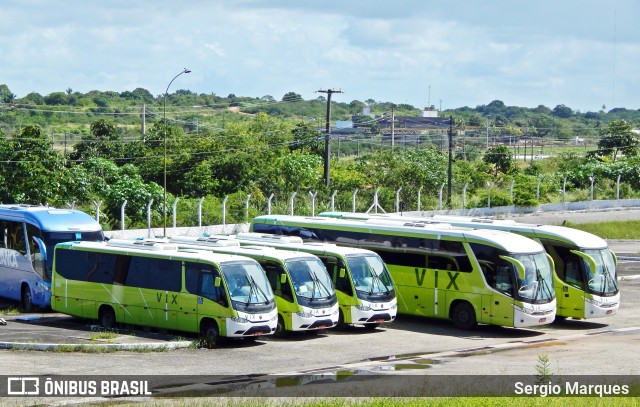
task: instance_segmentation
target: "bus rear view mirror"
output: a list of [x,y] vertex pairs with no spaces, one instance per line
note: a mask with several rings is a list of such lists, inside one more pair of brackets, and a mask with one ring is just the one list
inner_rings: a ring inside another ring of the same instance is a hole
[[346,270],[344,268],[340,268],[339,273],[339,277],[341,278],[345,278],[346,274]]
[[280,282],[281,284],[285,284],[287,281],[287,275],[285,274],[281,274],[280,278]]
[[215,287],[220,287],[221,285],[221,278],[219,277],[215,277],[214,284]]

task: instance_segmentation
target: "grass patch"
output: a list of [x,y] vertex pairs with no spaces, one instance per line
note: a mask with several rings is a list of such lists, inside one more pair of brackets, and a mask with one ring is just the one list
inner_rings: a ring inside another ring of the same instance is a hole
[[119,335],[118,333],[110,331],[98,331],[90,335],[90,339],[92,343],[93,342],[104,340],[108,342],[109,342],[113,339],[117,338]]
[[604,239],[640,239],[640,220],[627,220],[625,221],[614,221],[590,223],[574,223],[570,221],[564,221],[563,226],[569,227],[587,232],[592,233]]

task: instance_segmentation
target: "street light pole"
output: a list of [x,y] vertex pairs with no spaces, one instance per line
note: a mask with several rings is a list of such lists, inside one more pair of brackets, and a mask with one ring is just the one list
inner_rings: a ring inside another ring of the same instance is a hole
[[166,110],[166,101],[168,93],[169,88],[174,80],[179,76],[184,74],[192,72],[185,67],[181,72],[176,75],[169,83],[165,91],[163,101],[163,113],[164,135],[163,146],[164,144],[164,160],[163,183],[164,188],[163,211],[163,237],[167,237],[166,229],[167,207],[166,209],[167,203],[167,133]]

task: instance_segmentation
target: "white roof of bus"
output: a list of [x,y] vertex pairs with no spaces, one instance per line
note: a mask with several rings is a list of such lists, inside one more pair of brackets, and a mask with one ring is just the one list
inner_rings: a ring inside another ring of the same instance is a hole
[[496,229],[510,231],[517,233],[529,233],[541,238],[545,237],[557,239],[574,244],[578,247],[584,249],[599,249],[607,247],[606,241],[598,236],[581,230],[562,226],[552,225],[531,224],[519,222],[509,219],[497,219],[450,215],[437,215],[421,217],[411,216],[407,216],[396,214],[372,214],[337,212],[325,212],[326,216],[341,215],[348,219],[350,218],[363,220],[368,219],[382,219],[386,221],[401,220],[408,222],[414,221],[439,222],[451,224],[455,226],[462,227],[489,229]]
[[311,250],[316,252],[320,252],[336,254],[344,256],[355,254],[359,254],[378,255],[374,252],[367,249],[351,247],[339,246],[333,243],[313,242],[312,241],[297,243],[280,243],[276,241],[266,241],[262,243],[259,241],[249,239],[252,237],[270,236],[274,236],[262,233],[257,233],[248,232],[244,233],[237,233],[236,238],[245,242],[246,243],[254,243],[257,245],[267,244],[273,247],[285,246],[302,250]]
[[221,253],[235,254],[241,256],[246,256],[250,257],[255,256],[261,256],[274,258],[286,261],[295,258],[308,257],[317,257],[312,254],[301,252],[295,252],[277,249],[272,247],[256,245],[257,246],[213,246],[199,245],[196,243],[191,244],[183,241],[176,244],[182,249],[188,248],[190,249],[210,251]]
[[64,246],[68,245],[72,250],[79,249],[90,249],[90,251],[129,254],[139,254],[144,255],[153,254],[154,256],[173,259],[190,260],[198,261],[199,260],[205,260],[217,263],[224,263],[230,261],[244,260],[253,262],[254,260],[245,256],[241,256],[229,254],[220,254],[205,250],[190,250],[186,251],[181,249],[177,250],[172,249],[162,250],[150,250],[145,248],[135,247],[127,247],[123,245],[113,245],[113,239],[109,242],[98,242],[86,241],[63,243]]
[[348,227],[358,229],[371,230],[374,226],[376,230],[408,232],[414,235],[428,235],[437,239],[448,236],[470,238],[491,242],[511,253],[530,253],[543,251],[543,247],[537,242],[529,238],[509,232],[486,229],[456,228],[445,229],[436,227],[432,229],[428,225],[414,226],[405,226],[405,222],[392,222],[386,221],[382,224],[370,223],[355,220],[337,219],[326,217],[311,217],[280,215],[266,215],[253,218],[267,224],[278,224],[278,222],[309,223],[316,225],[327,225]]

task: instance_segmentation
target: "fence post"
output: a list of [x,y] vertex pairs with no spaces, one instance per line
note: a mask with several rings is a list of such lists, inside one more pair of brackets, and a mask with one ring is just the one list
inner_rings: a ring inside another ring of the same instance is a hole
[[536,200],[539,201],[540,199],[540,189],[541,179],[539,176],[538,178],[536,190]]
[[224,232],[224,228],[226,225],[226,203],[228,199],[228,195],[226,195],[223,200],[222,203],[222,216],[223,234]]
[[566,189],[567,177],[564,177],[563,184],[562,194],[563,198],[563,205],[566,201]]
[[619,200],[620,198],[620,185],[621,175],[618,175],[617,180],[617,186],[616,199]]
[[439,208],[441,211],[442,207],[442,201],[443,189],[445,185],[443,182],[439,190]]
[[96,209],[96,213],[95,217],[97,222],[99,223],[100,221],[100,207],[102,203],[102,201],[96,201],[94,200],[93,202]]
[[274,193],[271,193],[269,197],[268,196],[267,207],[267,214],[270,215],[271,215],[272,200],[274,197]]
[[203,197],[201,197],[198,203],[198,208],[197,206],[198,214],[198,226],[201,227],[202,225],[202,204],[205,198]]
[[121,206],[121,230],[124,231],[125,229],[125,207],[127,203],[127,199],[126,201],[125,199]]
[[314,217],[315,215],[315,204],[317,193],[316,191],[315,193],[310,191],[309,190],[309,194],[311,197],[311,216]]
[[176,197],[174,200],[172,208],[173,228],[175,229],[177,226],[177,205],[179,198],[180,197]]
[[515,180],[512,180],[510,186],[510,198],[513,203],[513,192],[514,188]]
[[290,215],[293,216],[294,216],[294,201],[295,197],[297,194],[297,192],[293,192],[293,193],[290,198]]
[[335,196],[336,196],[338,191],[336,190],[334,190],[331,196],[331,210],[332,212],[335,211]]
[[594,182],[595,178],[593,174],[589,177],[589,178],[591,182],[591,189],[590,198],[592,202],[594,198]]
[[468,185],[468,183],[465,183],[463,187],[463,196],[462,203],[463,209],[466,209],[466,193]]
[[488,194],[488,203],[487,205],[490,210],[491,207],[491,192],[492,184],[491,182],[487,182]]
[[352,212],[355,213],[356,211],[356,196],[358,192],[358,189],[356,188],[352,196]]
[[417,211],[420,212],[421,210],[421,194],[423,187],[424,186],[420,186],[417,193]]
[[151,231],[151,207],[153,203],[154,200],[152,199],[148,202],[147,207],[147,219],[148,233],[148,237],[150,237],[152,236]]
[[400,212],[400,207],[399,196],[402,189],[402,187],[399,187],[397,191],[396,189],[395,207],[395,213]]
[[248,223],[249,211],[249,201],[251,197],[251,194],[248,194],[245,201],[245,223]]

